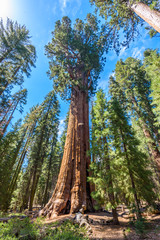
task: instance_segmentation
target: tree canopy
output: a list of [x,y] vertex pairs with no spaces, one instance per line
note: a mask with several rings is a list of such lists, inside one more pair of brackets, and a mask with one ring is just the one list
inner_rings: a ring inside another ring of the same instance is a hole
[[[122,0],[103,0],[91,0],[89,1],[93,4],[94,3],[99,10],[101,16],[105,17],[106,21],[109,23],[110,27],[114,29],[114,34],[119,37],[119,31],[121,30],[123,31],[125,40],[122,43],[123,46],[129,46],[130,41],[134,39],[138,34],[139,33],[139,29],[138,27],[144,24],[144,20],[133,11],[132,6],[132,5],[140,2],[143,3],[148,6],[152,9],[160,10],[159,1],[157,0],[144,0],[140,1],[136,0],[137,1],[131,0],[132,1]],[[153,36],[155,33],[153,34],[153,30],[152,33]]]
[[103,68],[105,58],[103,56],[104,51],[109,49],[111,42],[111,40],[108,27],[103,26],[99,27],[98,21],[94,15],[88,14],[85,22],[77,18],[72,28],[71,20],[67,17],[63,17],[61,21],[56,22],[54,31],[52,33],[52,42],[46,45],[46,53],[50,60],[49,64],[50,64],[49,76],[53,81],[53,86],[56,92],[59,92],[63,97],[69,95],[72,87],[77,86],[81,88],[83,87],[82,80],[78,74],[78,71],[83,71],[88,77],[88,87],[91,93],[95,89],[97,82],[98,77]]

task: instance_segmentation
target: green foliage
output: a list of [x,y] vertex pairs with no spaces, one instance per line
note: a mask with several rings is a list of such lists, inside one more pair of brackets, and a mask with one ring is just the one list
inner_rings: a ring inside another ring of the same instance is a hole
[[[52,33],[52,41],[46,45],[46,53],[51,62],[49,62],[50,66],[49,75],[52,80],[53,78],[53,86],[56,92],[60,93],[62,97],[66,98],[70,98],[71,89],[75,87],[81,88],[82,90],[86,90],[90,84],[89,90],[92,92],[94,91],[99,74],[102,71],[104,62],[103,54],[105,50],[109,49],[110,43],[109,36],[106,35],[108,31],[106,26],[99,27],[98,21],[94,15],[88,14],[84,23],[81,19],[76,19],[73,29],[71,25],[71,20],[67,17],[63,17],[61,21],[56,22],[54,31]],[[83,81],[86,77],[85,84]]]
[[14,164],[16,163],[16,159],[19,151],[20,143],[20,137],[19,130],[21,121],[18,121],[13,127],[9,133],[7,134],[5,138],[0,141],[0,153],[1,157],[0,162],[0,203],[1,209],[5,210],[8,208],[9,200],[9,194],[8,190],[9,186],[14,170]]
[[[30,239],[34,240],[38,240],[42,239],[47,240],[53,239],[54,240],[76,240],[86,240],[89,238],[85,237],[87,231],[83,228],[79,228],[79,226],[69,221],[65,221],[64,223],[59,226],[59,223],[55,223],[47,225],[44,226],[41,221],[37,220],[35,222],[31,223],[28,217],[23,220],[20,220],[15,218],[8,221],[8,223],[0,223],[0,239],[2,240],[21,239],[26,240]],[[58,227],[55,226],[58,224]]]
[[59,157],[59,147],[57,146],[58,128],[59,122],[58,118],[59,114],[59,103],[55,94],[52,90],[46,97],[41,105],[31,109],[31,113],[27,115],[24,123],[22,128],[27,129],[25,135],[25,139],[21,153],[19,156],[16,173],[16,182],[20,172],[25,156],[27,160],[27,164],[25,168],[21,173],[17,187],[18,187],[14,193],[12,200],[11,206],[21,210],[27,208],[29,200],[30,198],[30,209],[32,206],[34,198],[36,203],[41,205],[45,204],[50,196],[52,190],[53,184],[52,182],[55,177],[55,182],[59,171],[60,158]]
[[144,237],[144,236],[148,230],[149,228],[149,224],[145,218],[144,217],[140,217],[142,218],[135,220],[137,221],[133,220],[135,221],[130,221],[130,225],[134,227],[137,234],[138,234],[142,237]]
[[97,200],[98,205],[95,207],[97,208],[103,205],[108,209],[115,208],[116,204],[114,197],[115,189],[113,185],[114,172],[113,167],[113,160],[110,154],[111,152],[109,140],[109,133],[107,103],[106,97],[103,91],[99,90],[96,95],[96,100],[92,107],[92,129],[91,152],[93,156],[93,161],[90,165],[90,169],[92,174],[88,179],[95,184],[95,190],[92,194],[92,197]]
[[159,116],[160,108],[160,94],[159,90],[160,86],[160,77],[159,73],[160,69],[160,55],[158,51],[159,50],[155,50],[147,49],[144,53],[144,58],[143,62],[148,80],[149,81],[151,82],[151,88],[150,86],[151,92],[150,96],[151,96],[153,100],[152,105],[154,106],[153,110],[158,118],[158,122],[160,119],[160,114]]
[[31,67],[35,67],[36,55],[35,47],[31,44],[30,39],[29,32],[24,25],[22,26],[17,23],[9,19],[7,19],[6,28],[3,24],[3,20],[1,18],[0,25],[0,71],[1,79],[0,90],[0,94],[2,98],[2,100],[7,97],[11,95],[11,89],[16,85],[22,85],[22,84],[24,80],[24,76],[25,74],[28,78],[30,76],[31,68]]
[[69,221],[65,221],[62,225],[58,227],[53,230],[49,227],[46,231],[46,232],[48,236],[43,239],[47,240],[51,239],[58,240],[62,240],[60,239],[67,240],[82,240],[86,240],[89,238],[85,237],[86,233],[86,229],[82,227],[80,229],[78,224],[73,224],[73,223]]
[[0,239],[8,240],[11,239],[25,239],[23,240],[32,239],[38,239],[38,238],[40,235],[40,231],[37,225],[30,222],[29,218],[25,218],[24,220],[20,220],[19,218],[15,219],[12,219],[7,222],[9,223],[0,223],[0,230],[1,228],[0,235]]
[[[119,33],[120,29],[122,33],[123,30],[125,40],[122,43],[123,46],[129,46],[130,41],[135,39],[134,38],[138,35],[138,26],[144,24],[144,20],[140,18],[137,14],[135,14],[131,8],[132,4],[136,2],[140,2],[138,0],[134,1],[133,0],[129,1],[123,0],[108,0],[104,1],[98,0],[91,0],[89,1],[93,4],[94,3],[99,11],[101,16],[105,17],[107,25],[109,23],[110,26],[113,30],[115,37],[117,36],[117,40],[119,41]],[[159,1],[157,0],[144,0],[143,3],[155,9],[160,10],[159,5]]]
[[151,88],[152,82],[150,77],[149,79],[146,69],[141,61],[137,59],[131,58],[127,58],[124,62],[121,60],[117,62],[115,72],[115,80],[123,93],[125,97],[125,103],[128,112],[130,112],[135,119],[138,120],[140,126],[146,138],[145,132],[148,131],[148,135],[147,139],[149,148],[156,148],[157,144],[159,140],[158,131],[159,124],[157,120],[153,105],[153,101],[151,97]]
[[[155,196],[154,191],[154,185],[151,177],[152,173],[149,169],[150,163],[146,154],[145,151],[141,151],[140,144],[136,137],[130,121],[130,116],[127,112],[130,103],[126,100],[130,92],[136,86],[132,77],[130,80],[127,74],[131,75],[133,71],[129,71],[122,76],[117,70],[116,77],[121,80],[117,82],[112,76],[110,80],[110,90],[111,96],[109,101],[107,103],[105,95],[101,89],[97,93],[97,98],[92,108],[92,133],[91,150],[93,162],[91,163],[90,167],[92,174],[88,179],[95,184],[95,192],[92,193],[92,197],[97,200],[98,204],[107,208],[114,208],[117,204],[125,202],[126,205],[130,206],[136,203],[136,211],[139,211],[139,199],[143,200],[150,204],[154,201]],[[121,87],[124,78],[130,81]],[[125,70],[129,66],[124,64],[121,71]],[[128,88],[127,84],[129,85],[133,84],[133,87]],[[142,90],[136,88],[136,93]],[[113,200],[115,194],[115,200]],[[136,78],[137,82],[138,78]]]

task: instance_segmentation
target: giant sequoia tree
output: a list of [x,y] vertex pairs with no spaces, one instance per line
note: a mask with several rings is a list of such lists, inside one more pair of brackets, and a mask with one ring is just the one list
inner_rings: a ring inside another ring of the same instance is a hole
[[47,204],[40,213],[51,217],[62,212],[67,212],[68,210],[72,213],[77,211],[84,205],[88,209],[92,209],[92,201],[90,197],[91,188],[87,182],[88,168],[90,161],[89,157],[87,155],[87,151],[89,148],[89,127],[88,104],[88,100],[89,96],[93,91],[96,85],[96,81],[103,66],[103,60],[102,55],[105,48],[106,40],[104,36],[104,30],[108,31],[103,27],[99,29],[97,20],[93,15],[89,14],[85,22],[79,19],[77,19],[73,29],[69,17],[63,17],[62,21],[57,21],[55,25],[55,29],[52,36],[52,42],[46,46],[46,52],[50,60],[50,78],[53,79],[53,85],[55,90],[61,94],[64,98],[69,96],[70,100],[70,107],[68,127],[62,162],[58,179],[53,195]]

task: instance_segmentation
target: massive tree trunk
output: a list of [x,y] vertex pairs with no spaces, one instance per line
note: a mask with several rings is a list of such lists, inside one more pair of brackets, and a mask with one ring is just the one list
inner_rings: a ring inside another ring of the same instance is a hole
[[67,134],[62,161],[57,183],[55,189],[51,198],[44,208],[40,213],[40,215],[47,215],[47,217],[51,218],[60,213],[65,213],[69,212],[72,213],[76,212],[84,205],[85,209],[92,210],[92,201],[90,195],[90,187],[87,181],[87,167],[88,169],[90,159],[87,155],[87,151],[89,148],[89,127],[88,104],[88,95],[87,90],[82,90],[77,87],[72,89],[71,101]]
[[132,11],[133,11],[146,22],[151,26],[157,31],[160,33],[160,13],[159,11],[153,10],[148,6],[145,4],[141,2],[137,2],[137,3],[132,4],[130,7]]

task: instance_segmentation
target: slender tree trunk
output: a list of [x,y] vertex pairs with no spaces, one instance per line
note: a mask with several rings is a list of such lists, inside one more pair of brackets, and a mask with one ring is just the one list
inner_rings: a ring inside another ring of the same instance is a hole
[[[32,208],[35,194],[37,186],[41,172],[43,163],[46,153],[45,150],[42,155],[41,154],[42,148],[41,150],[42,146],[42,142],[44,135],[43,129],[42,132],[43,134],[41,135],[41,139],[39,147],[39,151],[37,155],[36,162],[35,160],[34,166],[33,179],[31,188],[30,197],[29,206],[29,210],[32,211]],[[47,148],[48,141],[48,137],[44,148],[45,149]]]
[[[138,198],[135,184],[133,174],[130,168],[130,164],[128,158],[129,157],[127,157],[127,161],[129,173],[132,187],[134,194],[135,203],[137,210],[136,215],[138,220],[141,216],[140,209],[140,202]],[[126,155],[127,156],[127,153]]]
[[28,208],[29,197],[30,193],[30,187],[31,177],[33,172],[31,170],[28,177],[27,185],[26,183],[26,188],[24,190],[25,194],[23,194],[22,204],[20,208],[20,212],[21,211]]
[[33,174],[33,178],[31,190],[30,194],[29,207],[29,211],[32,211],[32,208],[35,194],[37,185],[38,183],[39,178],[40,174],[37,174],[38,169],[37,171],[38,166],[36,163],[35,168]]
[[44,208],[40,213],[40,215],[46,215],[51,218],[58,214],[62,212],[65,213],[68,208],[70,209],[70,213],[76,212],[84,205],[85,208],[89,210],[92,206],[90,195],[90,190],[87,184],[87,168],[90,161],[88,156],[87,158],[87,151],[89,148],[89,143],[88,108],[88,102],[87,95],[86,91],[83,91],[77,88],[72,89],[71,103],[70,108],[68,127],[67,131],[67,135],[65,144],[63,157],[57,183],[55,189],[51,198]]
[[[6,110],[5,108],[5,113],[3,110],[3,114],[1,111],[0,114],[1,119],[0,122],[0,127],[4,126],[3,125],[3,124],[7,118],[8,116],[8,114],[12,107],[13,103],[12,101],[11,105],[8,106]],[[1,117],[2,116],[4,117]]]
[[151,26],[157,31],[160,33],[160,12],[156,10],[152,10],[150,7],[145,4],[141,2],[137,2],[137,3],[132,4],[130,7],[132,11],[133,11],[146,22]]
[[48,195],[48,191],[50,179],[51,171],[52,161],[53,155],[53,151],[55,143],[55,139],[53,139],[51,150],[51,154],[50,155],[48,168],[47,179],[45,186],[45,188],[42,202],[43,206],[47,203]]
[[17,74],[20,69],[22,65],[21,65],[18,67],[17,68],[11,77],[11,79],[12,79],[9,83],[7,80],[7,82],[3,88],[4,89],[0,91],[0,96],[1,96],[8,86],[8,85],[12,83],[12,81],[14,78],[16,74]]
[[108,150],[106,137],[103,137],[103,141],[105,146],[105,159],[104,159],[107,172],[109,177],[108,186],[111,190],[112,191],[108,191],[108,194],[109,200],[112,206],[112,207],[113,223],[117,225],[119,224],[118,216],[117,211],[115,205],[115,198],[113,190],[113,184],[112,177],[110,169],[110,160],[108,156]]
[[138,220],[141,217],[140,208],[139,206],[140,202],[138,198],[135,184],[133,173],[130,166],[130,163],[127,150],[127,145],[126,147],[124,136],[121,128],[120,130],[122,138],[123,145],[124,151],[126,156],[127,164],[128,169],[130,178],[133,191],[135,202],[135,203],[137,210],[136,215]]
[[[29,208],[30,212],[32,209],[33,203],[36,190],[39,179],[41,172],[44,159],[46,154],[45,149],[47,149],[48,142],[49,140],[49,135],[45,136],[46,133],[45,132],[47,122],[49,111],[51,107],[51,101],[50,103],[47,112],[46,116],[45,117],[45,121],[41,130],[39,146],[38,147],[38,152],[35,161],[34,166],[33,179],[31,189],[30,195]],[[44,138],[45,137],[47,137],[44,148],[43,146],[42,146]]]
[[9,187],[10,194],[12,194],[15,188],[19,173],[20,173],[21,168],[24,161],[24,159],[26,155],[27,152],[26,149],[24,149],[19,160],[16,170],[12,179],[11,183]]
[[6,125],[5,125],[0,137],[0,139],[3,137],[6,131],[9,124],[12,119],[14,113],[16,109],[19,102],[19,100],[18,100],[14,107],[14,109],[13,109],[9,118],[7,121]]
[[47,181],[46,181],[44,193],[43,198],[42,204],[43,206],[47,203],[48,193],[49,183],[50,179],[50,175],[51,161],[52,160],[50,157],[49,167],[47,177]]
[[[36,123],[34,123],[32,127],[33,128],[31,128],[26,141],[20,156],[19,159],[17,166],[11,181],[9,188],[10,194],[12,194],[15,188],[19,173],[20,173],[21,169],[23,163],[27,152],[27,148],[29,144],[29,142],[33,133]],[[22,141],[22,144],[24,139],[24,138],[27,131],[27,128],[26,130],[23,137],[21,141]]]

